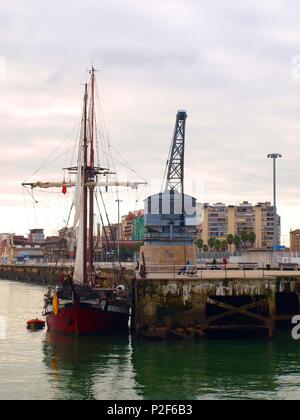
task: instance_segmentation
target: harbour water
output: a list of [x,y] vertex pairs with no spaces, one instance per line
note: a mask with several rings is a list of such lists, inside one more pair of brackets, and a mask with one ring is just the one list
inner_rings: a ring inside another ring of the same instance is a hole
[[45,331],[31,332],[26,330],[26,320],[40,316],[45,288],[21,283],[15,283],[0,280],[0,306],[1,326],[5,319],[6,327],[5,336],[0,335],[0,399],[107,399],[111,400],[138,399],[282,399],[300,399],[300,342],[293,341],[288,331],[277,334],[276,340],[271,341],[264,339],[222,340],[159,342],[136,341],[130,337],[84,337],[78,338],[49,334]]

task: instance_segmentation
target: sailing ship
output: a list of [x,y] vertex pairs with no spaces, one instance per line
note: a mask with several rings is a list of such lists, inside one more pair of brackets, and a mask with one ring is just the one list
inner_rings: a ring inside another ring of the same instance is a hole
[[[124,270],[119,260],[118,270],[120,285],[109,289],[103,287],[103,275],[96,270],[94,256],[94,200],[97,187],[108,184],[99,181],[99,177],[111,174],[109,169],[95,166],[95,149],[94,145],[96,120],[95,113],[95,71],[94,66],[91,71],[91,82],[85,84],[84,99],[84,105],[77,167],[69,168],[70,173],[76,174],[76,183],[40,183],[23,184],[35,188],[41,188],[62,187],[62,192],[66,193],[68,187],[75,187],[75,194],[73,205],[75,209],[74,222],[74,229],[76,229],[76,255],[73,275],[69,274],[63,279],[62,283],[50,288],[44,299],[44,309],[43,314],[46,318],[48,328],[50,331],[74,334],[78,335],[112,333],[116,331],[128,331],[130,312],[129,295],[124,285],[122,285]],[[118,185],[136,187],[139,183],[114,183]]]

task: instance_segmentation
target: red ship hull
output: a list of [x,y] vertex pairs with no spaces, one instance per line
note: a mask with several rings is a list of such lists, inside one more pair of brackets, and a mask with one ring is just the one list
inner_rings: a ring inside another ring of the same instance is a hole
[[54,313],[47,315],[47,324],[49,331],[59,332],[63,333],[81,335],[112,333],[116,331],[128,331],[129,314],[123,313],[105,311],[91,307],[87,305],[83,305],[79,303],[73,303],[62,309],[61,308],[56,316]]

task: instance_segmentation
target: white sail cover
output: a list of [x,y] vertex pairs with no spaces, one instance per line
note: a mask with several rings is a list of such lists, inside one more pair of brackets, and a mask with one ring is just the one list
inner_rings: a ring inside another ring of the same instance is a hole
[[76,187],[74,199],[75,214],[74,221],[74,231],[77,231],[76,238],[77,236],[76,255],[75,266],[73,279],[75,283],[80,285],[84,284],[84,179],[82,167],[83,167],[83,150],[81,147],[79,151],[78,166],[78,171],[76,183]]

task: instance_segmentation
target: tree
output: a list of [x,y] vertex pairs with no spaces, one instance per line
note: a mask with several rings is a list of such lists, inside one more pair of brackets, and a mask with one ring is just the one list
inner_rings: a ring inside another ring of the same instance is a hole
[[221,243],[221,249],[223,252],[227,251],[228,247],[228,243],[227,240],[223,240]]
[[203,252],[207,253],[209,250],[209,249],[208,245],[204,245],[203,248]]
[[244,245],[245,247],[246,245],[249,240],[249,235],[247,231],[243,231],[241,234],[241,239]]
[[214,241],[216,242],[215,243],[214,246],[216,250],[216,251],[220,251],[220,250],[222,246],[222,242],[218,239]]
[[204,245],[204,243],[202,239],[198,239],[196,243],[197,247],[200,251],[203,249]]
[[232,252],[232,246],[234,243],[234,236],[231,234],[230,233],[227,237],[227,244],[228,244],[230,248],[230,252]]
[[126,246],[126,244],[122,244],[124,245],[120,246],[120,255],[121,259],[128,259],[132,260],[134,257],[136,253],[140,252],[141,244],[137,244],[133,246]]
[[256,241],[256,234],[253,232],[252,231],[249,235],[249,242],[251,243],[252,247],[253,247]]
[[210,238],[208,241],[208,245],[210,248],[212,252],[215,246],[215,240],[214,238]]
[[235,245],[238,250],[242,241],[240,235],[239,237],[238,235],[234,237],[234,245]]

